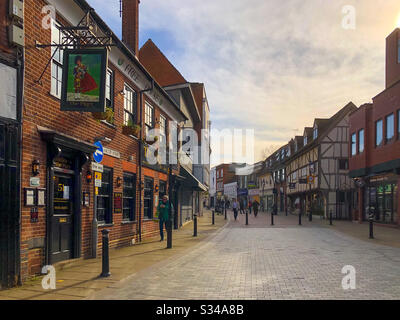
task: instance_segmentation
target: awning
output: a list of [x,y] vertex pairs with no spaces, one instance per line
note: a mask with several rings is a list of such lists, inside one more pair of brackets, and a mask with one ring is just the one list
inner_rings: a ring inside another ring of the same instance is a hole
[[195,176],[182,166],[180,168],[180,175],[181,175],[186,178],[185,183],[184,181],[183,186],[193,188],[194,190],[201,191],[208,191],[208,188],[201,183]]

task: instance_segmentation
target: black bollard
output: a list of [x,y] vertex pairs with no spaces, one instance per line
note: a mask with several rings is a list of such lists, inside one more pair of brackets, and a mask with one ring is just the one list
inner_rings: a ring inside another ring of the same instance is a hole
[[331,209],[329,215],[330,225],[333,225],[333,218],[332,211]]
[[194,237],[197,237],[197,215],[194,215]]
[[310,209],[309,216],[309,220],[311,223],[312,219],[312,213]]
[[103,277],[109,277],[111,274],[109,270],[109,233],[110,231],[106,229],[105,229],[103,230],[102,231],[102,271],[100,276]]
[[227,208],[225,206],[225,220],[227,220]]
[[373,230],[373,217],[369,217],[369,237],[370,239],[374,239]]
[[274,224],[274,215],[272,211],[271,216],[271,226],[275,225]]
[[215,223],[215,212],[213,209],[212,214],[212,225],[216,224]]
[[167,226],[167,249],[171,249],[172,247],[172,222],[169,220],[168,219]]
[[302,225],[302,219],[301,221],[302,217],[302,212],[299,212],[299,225]]
[[248,219],[248,210],[246,210],[246,225],[248,225],[249,224]]

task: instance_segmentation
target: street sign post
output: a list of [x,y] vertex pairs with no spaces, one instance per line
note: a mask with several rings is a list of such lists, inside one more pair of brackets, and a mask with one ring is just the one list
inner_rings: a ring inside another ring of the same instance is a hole
[[94,160],[98,163],[101,163],[103,159],[104,155],[104,150],[102,145],[100,141],[98,141],[93,144],[98,148],[93,154],[93,156]]

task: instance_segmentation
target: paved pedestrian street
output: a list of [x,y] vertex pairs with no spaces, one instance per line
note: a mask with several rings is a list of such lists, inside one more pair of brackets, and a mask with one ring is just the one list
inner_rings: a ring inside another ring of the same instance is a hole
[[[250,225],[246,227],[244,215],[239,215],[239,220],[235,222],[231,214],[229,216],[230,222],[214,236],[203,242],[186,254],[152,266],[130,277],[113,287],[98,292],[89,299],[263,299],[400,299],[400,248],[379,245],[352,237],[317,224],[305,223],[301,226],[296,225],[297,217],[287,218],[275,217],[275,227],[270,227],[270,215],[261,212],[256,219],[251,215],[249,221]],[[343,290],[342,279],[347,275],[342,273],[342,268],[347,265],[355,266],[356,274],[356,289]]]

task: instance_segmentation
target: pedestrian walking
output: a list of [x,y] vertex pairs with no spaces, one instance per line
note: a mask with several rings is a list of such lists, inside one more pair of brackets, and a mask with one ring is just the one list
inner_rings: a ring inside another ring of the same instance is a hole
[[233,201],[232,207],[233,209],[234,217],[235,221],[237,220],[238,212],[238,204],[235,198]]
[[240,214],[244,214],[244,205],[243,200],[240,200]]
[[252,208],[252,201],[250,200],[248,204],[249,213],[251,216]]
[[157,210],[159,220],[160,236],[161,237],[160,241],[164,241],[164,231],[163,233],[164,225],[167,230],[167,223],[170,217],[169,216],[169,209],[171,206],[171,212],[173,211],[173,207],[172,205],[169,201],[168,195],[164,195],[162,199],[159,203]]
[[256,218],[258,214],[259,204],[255,199],[252,205],[252,206],[254,210],[254,215]]

